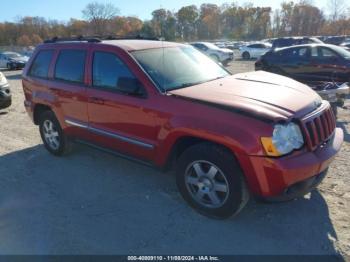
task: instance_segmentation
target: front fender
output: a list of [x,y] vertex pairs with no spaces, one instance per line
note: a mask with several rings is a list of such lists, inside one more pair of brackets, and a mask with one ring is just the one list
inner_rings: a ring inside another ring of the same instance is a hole
[[191,117],[183,116],[175,118],[162,127],[158,135],[159,145],[156,152],[156,164],[160,166],[165,164],[174,146],[180,139],[188,137],[200,139],[222,145],[229,149],[239,158],[239,155],[263,155],[264,153],[260,140],[261,135],[262,136],[272,135],[272,127],[266,123],[261,121],[238,115],[238,116],[233,119],[238,120],[229,122],[223,118],[218,117],[217,119],[209,121],[205,116],[193,118]]

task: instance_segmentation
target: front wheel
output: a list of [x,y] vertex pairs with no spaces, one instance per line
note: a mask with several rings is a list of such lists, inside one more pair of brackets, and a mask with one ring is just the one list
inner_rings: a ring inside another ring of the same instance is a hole
[[46,111],[41,114],[40,118],[39,127],[41,137],[45,147],[50,153],[56,156],[60,156],[68,152],[70,148],[70,144],[68,138],[64,133],[55,115],[52,111]]
[[245,205],[250,197],[241,171],[235,159],[231,153],[217,145],[206,143],[202,143],[189,148],[179,157],[177,168],[177,185],[181,194],[188,204],[202,214],[210,217],[222,219],[227,218],[238,213]]

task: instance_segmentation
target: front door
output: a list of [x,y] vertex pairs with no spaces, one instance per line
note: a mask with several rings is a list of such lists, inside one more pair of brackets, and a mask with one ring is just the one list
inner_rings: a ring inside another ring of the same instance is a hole
[[[138,81],[132,72],[119,56],[117,52],[111,51],[95,50],[92,55],[92,62],[91,69],[92,81],[91,86],[88,90],[88,105],[89,127],[90,131],[94,134],[94,141],[112,149],[116,149],[123,153],[143,159],[147,161],[152,159],[154,154],[156,137],[156,129],[154,121],[154,114],[151,108],[151,100],[147,95],[145,90]],[[133,87],[129,85],[138,85],[137,92],[130,92]]]

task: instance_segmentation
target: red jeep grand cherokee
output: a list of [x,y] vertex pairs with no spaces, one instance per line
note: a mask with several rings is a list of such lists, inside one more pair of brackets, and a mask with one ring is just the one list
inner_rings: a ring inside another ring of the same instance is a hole
[[190,46],[176,43],[144,40],[113,40],[81,39],[77,41],[60,41],[56,39],[39,45],[23,73],[23,86],[25,97],[25,106],[34,123],[38,125],[43,142],[48,151],[55,155],[62,155],[69,147],[70,141],[80,141],[158,167],[175,167],[179,191],[187,202],[201,213],[212,217],[225,218],[237,213],[244,207],[250,194],[269,200],[289,200],[305,194],[318,185],[324,177],[331,162],[341,147],[343,140],[343,131],[337,127],[329,102],[322,101],[316,93],[304,85],[288,78],[261,71],[232,75],[223,68]]

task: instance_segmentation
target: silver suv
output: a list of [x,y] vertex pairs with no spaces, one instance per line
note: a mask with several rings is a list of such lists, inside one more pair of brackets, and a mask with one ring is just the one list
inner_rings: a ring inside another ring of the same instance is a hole
[[196,43],[191,43],[191,45],[210,57],[211,58],[215,61],[221,63],[226,66],[228,63],[234,59],[234,54],[232,50],[224,48],[220,48],[217,46],[211,43],[205,42],[194,42]]

